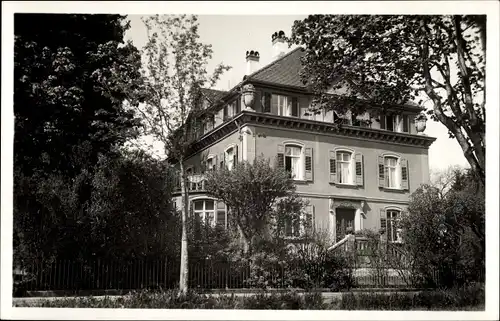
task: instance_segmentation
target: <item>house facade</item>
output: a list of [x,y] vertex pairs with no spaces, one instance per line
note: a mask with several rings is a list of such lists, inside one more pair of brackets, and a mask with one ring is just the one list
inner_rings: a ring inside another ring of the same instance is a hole
[[[326,230],[336,240],[343,238],[349,230],[371,229],[375,231],[384,229],[388,241],[398,242],[399,235],[393,224],[407,208],[410,194],[422,184],[429,181],[428,149],[435,139],[422,133],[426,123],[417,123],[414,118],[422,112],[422,108],[414,104],[405,104],[387,108],[385,112],[375,106],[362,115],[338,115],[332,111],[315,114],[308,112],[312,99],[311,93],[301,81],[299,75],[303,50],[298,48],[285,53],[286,47],[284,35],[281,31],[272,35],[272,44],[275,55],[273,62],[263,67],[259,67],[259,52],[251,51],[246,53],[247,72],[242,82],[228,91],[204,90],[207,108],[197,138],[185,163],[189,177],[189,195],[192,211],[216,224],[227,226],[227,209],[223,203],[212,198],[205,193],[203,177],[205,171],[225,166],[230,169],[239,161],[251,161],[260,156],[273,160],[290,172],[291,178],[296,182],[298,195],[310,202],[307,210],[311,215],[315,229]],[[353,90],[357,92],[356,85],[347,79],[341,79],[343,86],[331,93],[341,95]],[[175,195],[177,206],[181,204],[179,191]],[[301,231],[291,231],[294,236]]]

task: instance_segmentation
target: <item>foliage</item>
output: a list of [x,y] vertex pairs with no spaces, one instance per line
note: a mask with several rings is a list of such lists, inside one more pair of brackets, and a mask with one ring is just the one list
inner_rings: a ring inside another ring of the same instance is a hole
[[[432,102],[433,108],[428,111],[432,118],[445,125],[451,137],[456,138],[477,179],[485,185],[485,112],[486,16],[436,15],[417,16],[413,15],[311,15],[302,21],[295,21],[289,42],[305,46],[304,68],[301,74],[303,81],[308,84],[315,96],[313,109],[334,109],[342,113],[349,109],[358,115],[372,106],[379,106],[384,109],[392,105],[406,103],[418,97],[425,97]],[[357,89],[346,96],[331,95],[328,90],[345,86],[345,82],[337,82],[341,78],[346,79]],[[365,98],[359,100],[359,93]]]
[[[402,218],[400,223],[403,230],[404,247],[413,260],[415,270],[424,278],[439,286],[449,286],[475,281],[484,277],[484,221],[485,207],[484,192],[470,179],[463,185],[464,181],[463,174],[471,178],[472,173],[466,174],[458,173],[451,189],[444,195],[435,187],[428,185],[423,185],[412,194],[408,209],[409,215]],[[433,270],[439,270],[438,282],[433,276]]]
[[26,306],[52,307],[93,308],[140,308],[173,309],[324,309],[328,306],[323,303],[323,299],[321,293],[298,293],[294,292],[274,293],[261,292],[256,294],[241,296],[223,294],[217,295],[212,295],[200,294],[188,290],[184,296],[180,296],[177,290],[157,292],[145,290],[138,292],[132,292],[129,296],[115,298],[111,297],[100,298],[92,297],[80,297],[51,300],[43,300],[32,305],[28,303]]
[[451,289],[445,290],[424,291],[416,293],[358,293],[360,294],[347,293],[343,294],[340,306],[342,310],[435,310],[454,310],[473,309],[479,306],[484,306],[485,300],[484,285],[477,284],[465,287],[456,287]]
[[[162,143],[166,153],[171,160],[175,159],[179,164],[181,183],[182,204],[181,209],[181,269],[180,287],[185,294],[187,288],[188,264],[188,237],[187,226],[188,196],[187,179],[184,167],[184,160],[200,126],[196,121],[203,108],[201,90],[204,86],[213,87],[224,71],[229,70],[228,66],[220,64],[216,67],[212,75],[208,75],[206,68],[213,52],[210,45],[201,43],[199,39],[197,17],[182,15],[178,16],[162,15],[154,15],[143,19],[147,32],[148,38],[143,50],[143,65],[141,69],[141,76],[134,79],[120,72],[121,66],[114,66],[110,73],[102,73],[97,76],[104,87],[109,81],[120,84],[132,84],[141,90],[132,93],[126,97],[129,105],[133,106],[136,113],[143,121],[143,133],[152,136],[158,141]],[[124,86],[118,86],[119,89],[124,89]]]
[[354,283],[352,272],[352,262],[346,257],[327,250],[330,245],[321,233],[316,232],[308,234],[307,238],[296,240],[292,242],[279,242],[275,239],[260,243],[258,248],[248,259],[250,266],[250,276],[246,282],[250,287],[267,288],[285,287],[306,289],[325,288],[335,291],[350,289]]
[[81,297],[54,299],[53,300],[43,299],[36,301],[15,302],[13,306],[22,307],[55,307],[78,308],[135,308],[178,309],[247,309],[326,310],[471,310],[485,305],[484,285],[475,285],[467,287],[456,288],[448,290],[426,291],[415,293],[356,293],[350,292],[342,294],[341,299],[329,302],[325,300],[320,292],[302,293],[292,291],[282,292],[262,292],[240,296],[229,294],[209,295],[188,291],[185,296],[179,296],[177,290],[156,292],[149,291],[133,292],[126,296],[97,298],[93,297]]
[[[120,157],[108,157],[101,155],[97,164],[88,171],[83,171],[73,179],[59,175],[26,177],[18,171],[15,182],[18,192],[15,196],[14,219],[14,262],[21,265],[35,263],[46,263],[54,259],[85,260],[97,258],[118,260],[128,258],[142,258],[158,255],[174,255],[177,251],[176,234],[178,218],[171,208],[170,181],[164,164],[140,152],[124,152]],[[90,192],[91,196],[88,200],[81,198],[81,188],[84,183],[91,187]],[[36,213],[36,215],[23,215],[26,213]]]
[[[37,175],[63,172],[71,177],[77,175],[85,164],[95,164],[99,153],[106,153],[113,146],[119,145],[136,136],[135,127],[137,123],[133,114],[122,107],[121,100],[125,94],[123,90],[116,90],[110,95],[102,91],[93,77],[93,73],[107,67],[110,62],[130,62],[120,71],[131,78],[138,77],[140,60],[137,49],[130,43],[123,44],[123,35],[129,27],[124,16],[101,14],[96,15],[84,14],[23,14],[15,14],[14,29],[14,111],[15,117],[14,164],[24,175],[29,176],[38,171]],[[74,162],[80,156],[77,149],[86,144],[86,157]]]
[[238,228],[244,239],[247,250],[260,240],[269,240],[271,236],[269,228],[274,222],[282,221],[281,217],[277,219],[275,214],[283,213],[285,207],[293,206],[296,212],[301,209],[302,203],[294,196],[295,186],[283,169],[270,166],[270,161],[260,156],[253,163],[247,162],[237,163],[233,169],[223,168],[206,173],[206,189],[209,194],[221,200],[230,208],[229,221],[231,226]]

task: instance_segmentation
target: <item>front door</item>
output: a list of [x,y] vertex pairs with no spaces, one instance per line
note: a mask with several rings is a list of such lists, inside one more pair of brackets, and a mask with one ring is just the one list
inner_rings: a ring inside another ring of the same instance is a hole
[[354,232],[354,227],[355,209],[340,208],[336,208],[336,241],[338,242],[346,236],[346,233],[349,229]]

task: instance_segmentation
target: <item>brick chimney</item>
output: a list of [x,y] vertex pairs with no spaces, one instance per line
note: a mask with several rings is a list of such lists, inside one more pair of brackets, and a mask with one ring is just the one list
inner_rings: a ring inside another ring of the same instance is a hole
[[281,57],[285,54],[287,47],[287,45],[285,39],[285,34],[282,30],[273,34],[272,35],[272,47],[273,55],[272,59],[273,61]]
[[255,51],[251,50],[253,51],[247,51],[246,54],[246,71],[245,75],[249,75],[256,71],[258,69],[259,61],[259,52]]

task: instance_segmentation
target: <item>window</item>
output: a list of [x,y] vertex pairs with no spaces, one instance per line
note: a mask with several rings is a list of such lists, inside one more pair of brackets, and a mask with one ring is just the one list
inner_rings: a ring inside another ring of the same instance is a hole
[[202,223],[211,226],[219,225],[225,227],[227,222],[226,208],[223,202],[210,199],[202,199],[198,200],[192,200],[192,211],[194,214],[195,218],[199,219]]
[[399,188],[400,182],[398,178],[398,159],[394,157],[386,157],[385,160],[385,177],[386,183],[385,181],[385,186],[391,188]]
[[338,179],[338,183],[343,184],[353,184],[353,172],[352,167],[353,164],[351,155],[353,155],[349,152],[341,151],[342,152],[337,152],[337,165]]
[[277,95],[273,94],[271,98],[271,104],[274,108],[277,114],[281,116],[289,116],[298,117],[298,101],[296,97],[292,97],[281,95]]
[[295,180],[313,181],[313,167],[312,148],[304,148],[297,144],[290,144],[278,145],[277,163],[279,167],[283,167],[289,173],[290,177]]
[[214,115],[209,115],[211,116],[208,116],[204,123],[204,133],[206,133],[210,131],[214,128]]
[[314,228],[313,224],[314,220],[314,206],[310,205],[307,205],[304,210],[301,210],[300,214],[296,214],[296,217],[293,219],[289,217],[284,221],[285,235],[287,237],[297,237],[304,236],[307,232],[311,232]]
[[298,146],[287,145],[289,146],[285,146],[285,168],[290,174],[290,178],[302,179],[302,173],[301,169],[302,165],[301,161],[302,159],[302,148]]
[[390,242],[399,242],[401,239],[400,230],[398,227],[398,221],[400,217],[400,211],[398,210],[387,210],[387,240]]
[[397,156],[387,155],[385,156],[379,156],[378,168],[379,180],[379,187],[382,187],[390,189],[397,189],[408,190],[408,164],[407,160]]
[[209,157],[208,159],[207,157],[206,166],[206,170],[211,171],[209,170],[214,170],[215,168],[215,162],[213,157]]
[[389,115],[385,117],[386,122],[385,127],[386,129],[390,131],[394,131],[394,128],[396,128],[396,117],[391,115]]
[[397,115],[394,114],[390,115],[382,116],[381,125],[381,129],[385,129],[390,131],[399,132],[409,133],[409,119],[408,115]]
[[225,153],[225,162],[228,169],[228,170],[232,170],[232,169],[234,165],[234,148],[229,148]]
[[337,148],[329,151],[329,172],[330,176],[329,179],[330,183],[362,186],[364,181],[363,174],[363,157],[361,153],[354,153],[353,151],[345,150],[341,148]]
[[194,202],[193,200],[194,209],[194,213],[195,217],[200,219],[200,221],[209,225],[215,225],[216,220],[215,217],[215,204],[214,200],[195,200]]

